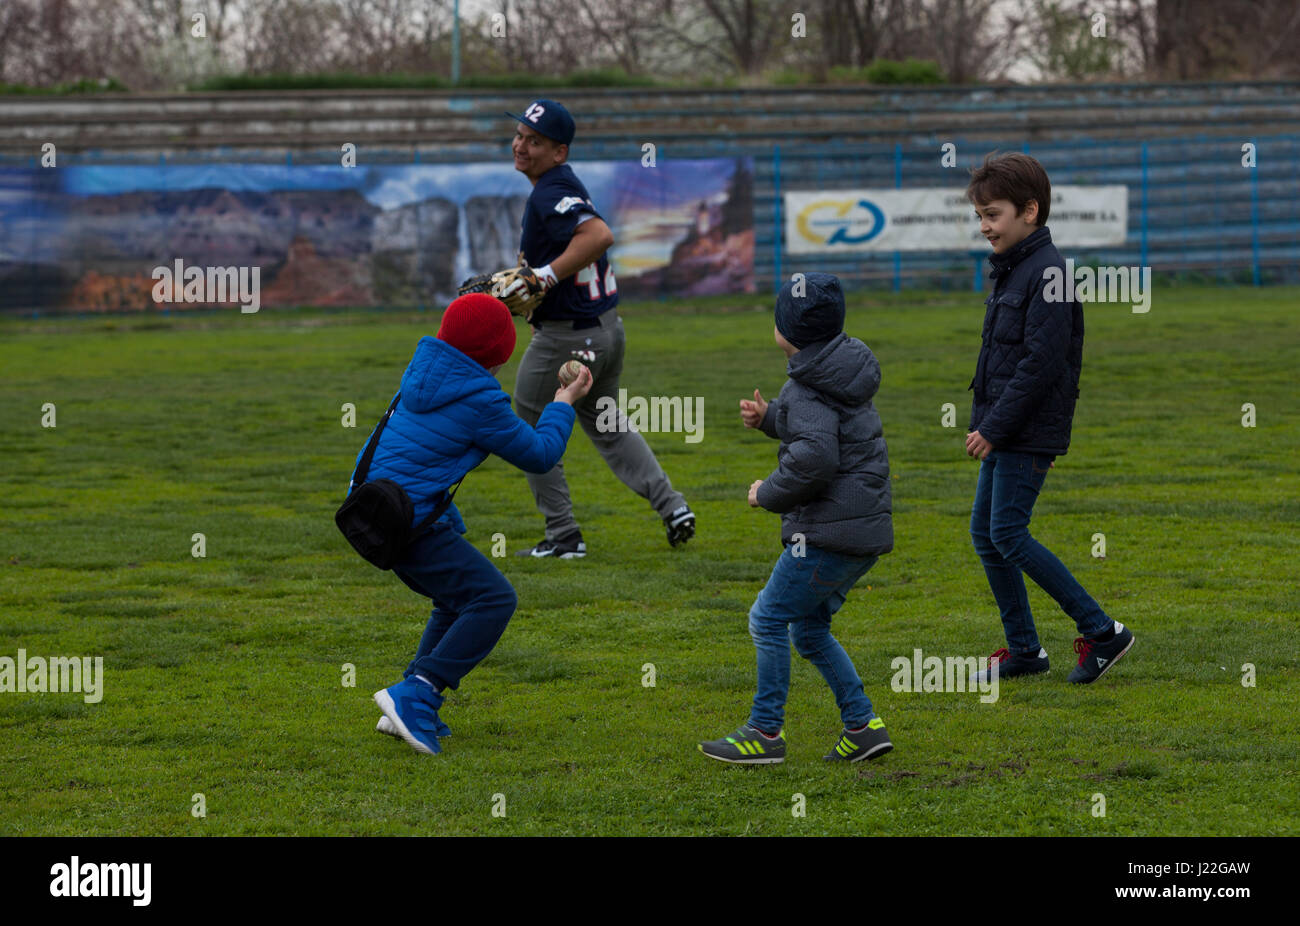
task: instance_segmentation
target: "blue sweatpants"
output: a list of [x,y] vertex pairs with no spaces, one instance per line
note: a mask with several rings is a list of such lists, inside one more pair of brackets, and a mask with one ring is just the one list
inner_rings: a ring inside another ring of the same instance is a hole
[[440,523],[409,547],[402,561],[393,567],[393,571],[411,589],[433,600],[433,609],[415,657],[404,674],[407,678],[417,673],[429,680],[436,689],[457,688],[461,679],[489,654],[502,635],[517,605],[517,596],[511,584],[491,562],[447,524]]

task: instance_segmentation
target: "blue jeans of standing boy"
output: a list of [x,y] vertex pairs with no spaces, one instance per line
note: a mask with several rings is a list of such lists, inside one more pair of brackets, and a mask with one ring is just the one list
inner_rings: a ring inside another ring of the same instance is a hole
[[876,716],[851,659],[829,631],[832,617],[842,606],[851,587],[876,563],[877,556],[851,557],[806,545],[803,556],[794,556],[790,545],[784,550],[749,613],[749,629],[757,650],[757,688],[749,724],[772,735],[782,730],[790,680],[790,645],[817,667],[832,690],[845,727],[858,728]]
[[461,679],[489,654],[502,635],[517,605],[517,596],[509,582],[491,562],[447,524],[440,522],[429,532],[412,544],[393,571],[411,589],[433,600],[434,606],[417,651],[404,676],[423,675],[438,690],[457,687]]
[[971,518],[971,536],[999,608],[1009,649],[1016,654],[1036,654],[1041,650],[1022,575],[1026,574],[1049,594],[1075,622],[1081,634],[1092,637],[1110,628],[1111,620],[1056,556],[1033,538],[1028,529],[1031,512],[1054,457],[1049,455],[993,451],[982,461]]

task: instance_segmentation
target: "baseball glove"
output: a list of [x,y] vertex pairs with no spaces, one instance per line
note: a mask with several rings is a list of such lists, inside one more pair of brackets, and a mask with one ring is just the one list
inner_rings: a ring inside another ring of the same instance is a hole
[[458,295],[477,292],[486,293],[501,300],[513,314],[530,321],[532,313],[540,304],[547,289],[546,285],[525,262],[517,266],[501,270],[491,274],[480,274],[465,280],[458,289]]

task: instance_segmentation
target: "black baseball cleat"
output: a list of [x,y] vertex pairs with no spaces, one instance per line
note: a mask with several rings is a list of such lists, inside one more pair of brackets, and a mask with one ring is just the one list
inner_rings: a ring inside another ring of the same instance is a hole
[[683,505],[674,510],[668,517],[664,518],[668,541],[671,546],[675,547],[693,538],[695,534],[696,520],[695,515],[687,505]]
[[1074,683],[1090,683],[1098,679],[1103,675],[1131,649],[1135,639],[1132,631],[1119,622],[1115,620],[1113,635],[1109,640],[1101,641],[1095,638],[1080,637],[1075,640],[1074,648],[1080,655],[1078,664],[1068,677],[1067,681]]
[[979,670],[972,678],[973,684],[991,684],[991,672],[996,665],[999,679],[1013,678],[1019,676],[1045,674],[1050,671],[1050,664],[1045,649],[1040,647],[1038,654],[1022,653],[1012,654],[1007,648],[999,649],[988,657],[986,667]]
[[515,552],[517,556],[528,556],[536,558],[543,558],[547,557],[563,559],[571,559],[585,557],[587,550],[580,531],[576,531],[553,541],[545,539],[532,548]]

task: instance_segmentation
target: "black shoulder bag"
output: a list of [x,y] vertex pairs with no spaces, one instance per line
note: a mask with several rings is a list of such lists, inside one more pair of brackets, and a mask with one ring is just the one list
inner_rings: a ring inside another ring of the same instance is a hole
[[413,527],[414,506],[407,492],[390,478],[365,482],[380,437],[400,398],[400,391],[375,429],[350,483],[350,494],[335,514],[335,523],[343,535],[362,557],[376,567],[387,570],[400,560],[409,545],[425,533],[446,512],[460,483],[456,483],[420,524]]

